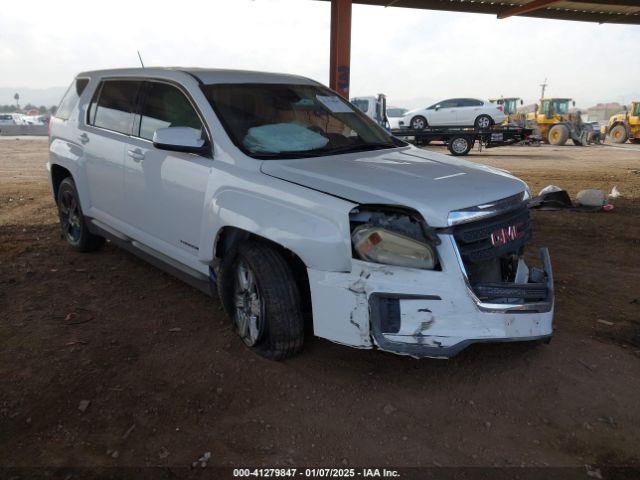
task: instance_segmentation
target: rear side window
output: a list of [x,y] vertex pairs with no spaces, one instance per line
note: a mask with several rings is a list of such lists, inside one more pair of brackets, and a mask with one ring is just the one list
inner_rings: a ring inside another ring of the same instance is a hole
[[66,120],[69,118],[81,95],[88,84],[89,80],[87,79],[75,79],[66,92],[61,101],[61,102],[56,111],[55,117]]
[[186,96],[177,88],[169,84],[157,82],[146,82],[144,101],[141,111],[140,124],[140,137],[151,140],[155,131],[160,128],[175,127],[189,127],[200,131],[204,128],[196,111]]
[[90,107],[89,114],[89,123],[97,127],[125,134],[132,134],[133,119],[139,90],[141,81],[114,80],[112,81],[104,81]]

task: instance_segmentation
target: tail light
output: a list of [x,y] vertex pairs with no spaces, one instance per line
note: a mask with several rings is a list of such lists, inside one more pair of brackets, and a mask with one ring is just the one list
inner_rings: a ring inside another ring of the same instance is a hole
[[504,106],[502,105],[497,105],[497,107],[496,108],[501,111],[504,111]]

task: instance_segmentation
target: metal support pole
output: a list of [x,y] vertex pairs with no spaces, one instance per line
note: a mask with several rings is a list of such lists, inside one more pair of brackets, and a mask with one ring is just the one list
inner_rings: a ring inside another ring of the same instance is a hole
[[349,98],[350,74],[350,59],[351,25],[352,0],[331,0],[331,28],[330,51],[330,88],[336,91],[342,96],[347,99]]

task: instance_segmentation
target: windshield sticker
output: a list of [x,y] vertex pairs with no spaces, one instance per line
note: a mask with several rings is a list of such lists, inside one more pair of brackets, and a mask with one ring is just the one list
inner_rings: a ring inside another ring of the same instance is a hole
[[337,96],[328,96],[316,95],[317,100],[321,103],[330,111],[334,113],[353,113],[353,110]]

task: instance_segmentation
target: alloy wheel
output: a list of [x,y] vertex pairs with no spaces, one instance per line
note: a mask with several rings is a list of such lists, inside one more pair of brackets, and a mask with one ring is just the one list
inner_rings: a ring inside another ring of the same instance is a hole
[[417,130],[421,130],[425,128],[425,121],[421,118],[417,117],[417,118],[412,119],[411,125],[412,129]]
[[259,341],[263,334],[264,326],[264,308],[259,289],[253,272],[246,264],[243,260],[239,260],[236,267],[234,294],[235,315],[234,319],[237,331],[240,336],[247,346],[253,346]]
[[483,128],[489,128],[491,124],[491,122],[489,118],[487,117],[482,117],[478,119],[478,127]]
[[73,192],[69,190],[65,190],[62,194],[60,199],[59,208],[61,223],[63,234],[68,241],[73,244],[77,244],[80,240],[82,232],[82,224],[81,215],[78,202]]

